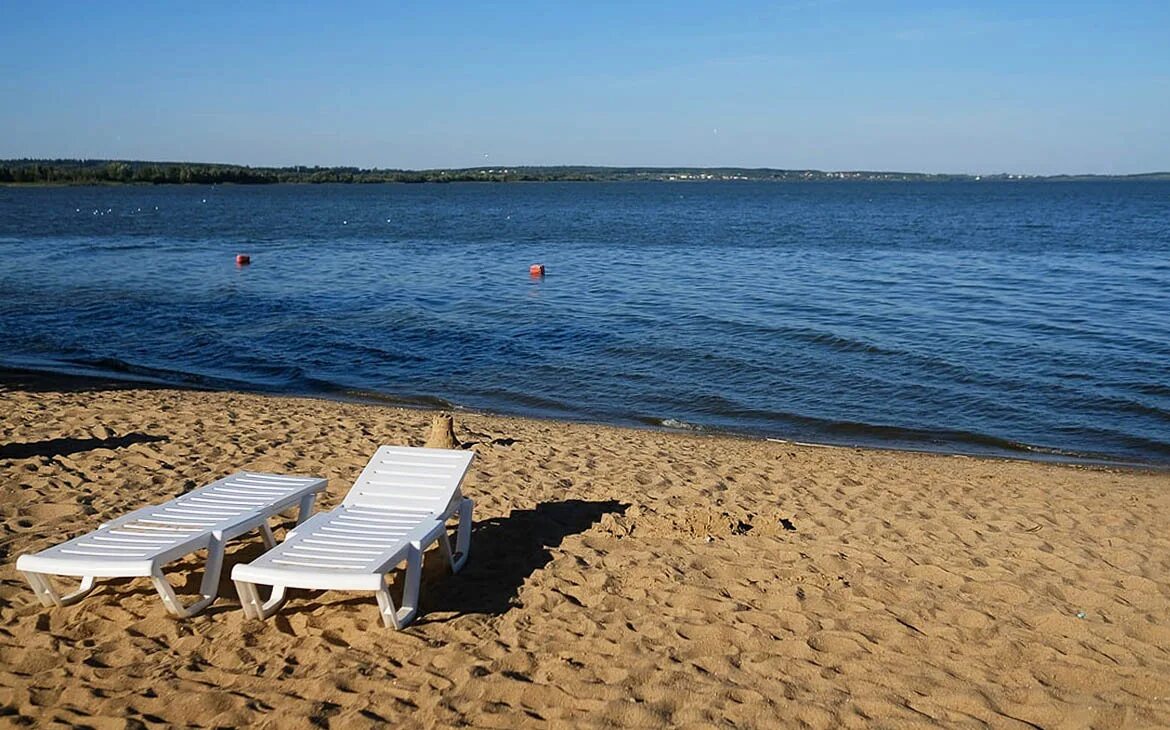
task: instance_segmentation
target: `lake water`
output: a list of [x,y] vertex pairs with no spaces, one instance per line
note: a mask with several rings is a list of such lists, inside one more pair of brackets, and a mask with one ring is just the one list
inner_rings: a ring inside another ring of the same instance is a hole
[[[1170,182],[775,183],[728,182],[211,187],[0,188],[0,365],[83,371],[256,391],[354,397],[613,423],[731,431],[789,439],[977,453],[1050,455],[1170,463]],[[544,279],[529,278],[529,265],[546,265]],[[251,254],[251,266],[235,266],[238,252]]]

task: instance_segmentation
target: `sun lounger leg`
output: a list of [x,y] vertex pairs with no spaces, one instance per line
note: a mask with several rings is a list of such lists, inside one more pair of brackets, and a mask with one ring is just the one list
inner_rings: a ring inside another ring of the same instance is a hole
[[[272,586],[271,592],[268,600],[256,603],[256,617],[263,619],[271,616],[285,603],[286,586]],[[254,585],[252,590],[255,591]]]
[[214,600],[215,596],[205,596],[188,606],[184,606],[174,592],[170,584],[158,568],[152,574],[151,579],[165,606],[172,615],[181,618],[186,618],[194,615],[206,607]]
[[92,576],[86,576],[82,578],[80,586],[77,590],[63,596],[59,595],[47,576],[43,574],[30,572],[22,572],[41,604],[47,607],[71,605],[79,601],[91,592],[95,586],[96,579]]
[[180,618],[187,618],[200,612],[214,601],[218,593],[218,586],[224,558],[224,545],[222,537],[217,534],[212,537],[208,547],[208,557],[200,588],[201,598],[188,606],[183,606],[172,587],[163,574],[160,567],[156,566],[152,574],[151,578],[167,609],[174,615]]
[[421,577],[423,553],[420,546],[411,544],[406,558],[407,566],[401,608],[395,610],[394,602],[384,581],[380,589],[375,592],[384,625],[389,628],[401,629],[412,621],[418,610],[418,600]]
[[61,605],[61,600],[52,586],[44,575],[38,573],[28,572],[21,572],[24,576],[42,605],[46,607],[57,606]]
[[312,513],[315,501],[316,493],[308,493],[300,500],[296,524],[300,524],[310,517]]
[[272,615],[284,604],[286,588],[282,586],[273,586],[269,599],[265,601],[261,600],[256,584],[234,580],[241,603],[241,607],[248,618],[263,619]]
[[95,588],[96,578],[92,576],[86,576],[82,578],[79,589],[60,598],[61,605],[66,606],[71,605],[79,601],[90,593]]
[[266,550],[272,549],[276,543],[275,537],[269,524],[266,522],[261,525],[260,529],[263,542]]
[[259,597],[254,584],[241,581],[233,581],[236,587],[238,597],[241,604],[241,608],[244,613],[246,618],[259,618],[257,610],[260,603]]
[[453,573],[458,573],[469,558],[472,521],[473,501],[469,498],[463,498],[460,503],[458,510],[457,539],[453,548],[445,530],[440,539],[441,547],[450,564]]
[[469,555],[473,502],[470,498],[463,498],[460,503],[458,509],[457,537],[455,546],[453,547],[446,529],[442,532],[439,538],[441,551],[449,563],[453,573],[459,572],[465,564]]
[[439,536],[439,542],[440,550],[444,559],[448,562],[454,572],[453,548],[445,526],[443,531]]

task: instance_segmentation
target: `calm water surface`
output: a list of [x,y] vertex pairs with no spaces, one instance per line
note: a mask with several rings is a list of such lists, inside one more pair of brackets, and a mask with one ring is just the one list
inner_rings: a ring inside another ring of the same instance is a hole
[[[1170,464],[1170,183],[700,183],[53,188],[0,190],[0,365],[100,371],[186,383],[284,393],[344,395],[618,423],[736,431],[792,439],[987,453],[1064,454]],[[528,278],[534,261],[548,266],[543,281]],[[236,252],[252,254],[251,267],[234,266]]]

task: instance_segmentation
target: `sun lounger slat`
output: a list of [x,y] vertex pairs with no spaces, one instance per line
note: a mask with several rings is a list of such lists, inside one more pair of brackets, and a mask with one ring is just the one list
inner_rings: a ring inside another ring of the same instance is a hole
[[405,466],[396,466],[392,468],[375,469],[368,477],[370,481],[413,481],[440,484],[445,480],[449,479],[452,473],[457,474],[457,470],[442,469],[438,470],[434,469],[412,468]]
[[209,502],[202,500],[194,500],[189,503],[201,506],[214,506],[245,509],[261,507],[265,506],[270,500],[252,497],[235,497],[229,498],[217,497],[216,502]]
[[303,546],[298,548],[289,550],[284,553],[285,558],[290,558],[304,560],[319,560],[340,561],[350,564],[359,564],[364,565],[369,563],[373,560],[370,556],[360,557],[356,556],[348,557],[342,554],[324,554],[308,550]]
[[104,558],[116,558],[120,557],[131,558],[141,558],[150,555],[153,551],[149,550],[127,551],[128,550],[112,551],[106,551],[91,547],[86,548],[80,547],[74,547],[72,548],[65,548],[60,551],[62,554],[75,555],[100,556]]
[[[387,548],[394,547],[402,543],[403,538],[410,534],[411,530],[396,530],[393,532],[385,532],[381,533],[383,537],[388,538],[386,541],[374,541],[370,543],[381,548]],[[337,541],[343,541],[347,544],[352,544],[358,541],[365,539],[363,535],[359,534],[330,531],[328,532],[320,531],[315,534],[327,539],[331,539]]]
[[388,463],[398,461],[408,461],[420,463],[440,463],[444,461],[456,462],[461,465],[466,458],[465,452],[446,449],[435,449],[427,450],[408,447],[381,447],[390,450],[378,452],[372,463]]
[[346,506],[355,514],[389,518],[417,519],[433,513],[433,510],[422,508],[409,508],[397,506],[373,505],[352,503]]
[[111,529],[109,534],[139,535],[185,537],[190,535],[190,531],[178,531],[151,526],[132,524],[130,525],[123,525],[115,529]]
[[356,504],[361,504],[368,501],[377,503],[382,502],[386,503],[391,502],[401,507],[411,507],[424,514],[429,511],[438,511],[445,505],[439,504],[444,500],[437,498],[424,498],[404,493],[401,489],[390,492],[386,492],[363,487],[354,495]]
[[378,549],[370,549],[369,546],[361,547],[357,546],[331,545],[322,544],[316,541],[304,540],[297,549],[299,551],[317,553],[347,555],[380,555],[382,551]]
[[264,497],[258,496],[225,498],[221,495],[201,495],[197,497],[190,497],[174,502],[173,507],[189,507],[224,509],[238,509],[247,504],[257,502],[266,503],[272,501],[272,496]]
[[360,531],[338,530],[332,527],[326,526],[317,530],[312,539],[331,540],[347,544],[352,543],[364,542],[376,545],[387,545],[397,543],[400,536],[382,532],[373,535],[369,530]]
[[365,490],[376,492],[389,489],[398,490],[417,490],[418,495],[424,498],[431,497],[435,491],[442,492],[445,488],[440,482],[426,483],[415,480],[404,479],[398,480],[370,480],[364,487]]
[[303,538],[308,544],[317,544],[328,546],[346,547],[350,546],[366,548],[382,549],[397,544],[402,536],[392,537],[385,539],[374,539],[366,537],[317,531],[311,536]]
[[205,494],[214,495],[224,495],[228,497],[237,497],[267,499],[266,495],[273,493],[280,493],[284,490],[264,490],[252,489],[241,487],[234,487],[230,485],[223,485],[212,490],[208,490]]
[[296,488],[295,482],[281,481],[261,478],[247,474],[243,474],[230,480],[228,484],[243,485],[251,487],[269,489],[279,489]]
[[341,564],[334,564],[322,562],[308,561],[300,561],[281,558],[271,561],[276,564],[283,565],[306,567],[317,569],[350,570],[358,570],[361,566],[356,566]]
[[174,543],[175,539],[157,538],[139,538],[115,536],[112,532],[104,535],[97,535],[92,538],[94,541],[124,544],[149,545],[169,545]]
[[186,519],[174,517],[163,518],[164,517],[144,519],[140,522],[175,527],[191,527],[198,531],[209,531],[219,522],[216,520],[210,520]]
[[[336,522],[325,527],[320,528],[321,534],[338,533],[347,537],[362,538],[371,536],[372,532],[367,526],[344,526]],[[391,537],[391,532],[388,527],[377,531],[375,536],[380,537]],[[417,523],[417,520],[415,523],[398,525],[399,529],[394,532],[402,533],[407,531]]]
[[339,520],[337,524],[359,527],[369,525],[388,528],[392,529],[395,525],[404,524],[406,521],[399,519],[385,519],[373,518],[362,515],[345,514],[345,518]]
[[[410,516],[401,516],[386,520],[381,524],[388,528],[398,525],[408,527],[418,523],[421,520],[433,515],[435,513],[428,512],[422,514]],[[357,529],[369,534],[370,530],[364,525],[360,523],[355,523],[349,526],[349,529]],[[340,527],[340,524],[333,524],[332,527]],[[347,506],[346,512],[351,511]]]
[[168,508],[160,512],[158,516],[167,516],[171,515],[182,516],[192,516],[206,518],[220,519],[231,517],[251,511],[250,509],[228,508],[214,508],[197,505],[189,508],[180,507]]
[[365,550],[369,549],[378,552],[387,547],[393,546],[397,541],[388,541],[354,540],[347,539],[343,540],[315,537],[305,538],[303,542],[307,545],[318,546],[322,549],[333,548],[352,550]]
[[[153,524],[153,526],[160,531],[175,532],[188,536],[209,532],[204,527],[196,525],[178,525],[171,523]],[[136,523],[133,527],[136,529],[140,528],[144,530],[150,529],[152,525]]]
[[291,488],[300,488],[308,480],[316,479],[316,477],[289,476],[256,472],[241,472],[231,478],[230,482],[253,482],[285,486]]

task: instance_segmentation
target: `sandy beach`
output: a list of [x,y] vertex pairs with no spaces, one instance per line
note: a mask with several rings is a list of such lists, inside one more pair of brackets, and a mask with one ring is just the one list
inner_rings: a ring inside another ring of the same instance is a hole
[[[371,594],[295,591],[279,616],[264,622],[245,619],[225,570],[219,600],[201,617],[173,620],[146,579],[109,580],[78,606],[44,610],[13,567],[16,557],[94,528],[103,521],[242,469],[325,476],[330,487],[319,508],[334,507],[379,444],[422,444],[433,413],[371,405],[30,378],[13,380],[0,393],[0,519],[3,525],[0,600],[0,725],[325,727],[397,726],[552,727],[1170,727],[1170,477],[1167,473],[841,448],[456,413],[456,434],[477,456],[464,490],[477,502],[471,560],[457,577],[429,558],[419,620],[400,633],[382,627]],[[191,557],[169,570],[180,591],[196,591],[198,560]],[[249,536],[231,546],[228,566],[261,553],[260,539]]]

